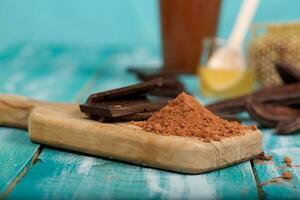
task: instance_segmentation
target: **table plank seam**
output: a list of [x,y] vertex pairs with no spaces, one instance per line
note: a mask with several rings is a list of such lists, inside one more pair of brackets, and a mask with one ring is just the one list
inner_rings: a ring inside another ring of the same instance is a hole
[[254,166],[253,160],[252,160],[250,161],[249,161],[251,165],[252,171],[255,181],[257,189],[258,195],[259,200],[265,199],[264,198],[264,194],[262,185],[260,181],[259,180],[257,172]]
[[18,175],[13,178],[13,179],[8,185],[6,189],[2,194],[0,197],[0,199],[6,199],[6,196],[7,198],[9,194],[14,188],[21,180],[29,171],[38,160],[38,158],[42,151],[42,145],[39,145],[37,149],[33,154],[31,158],[26,162],[18,174]]

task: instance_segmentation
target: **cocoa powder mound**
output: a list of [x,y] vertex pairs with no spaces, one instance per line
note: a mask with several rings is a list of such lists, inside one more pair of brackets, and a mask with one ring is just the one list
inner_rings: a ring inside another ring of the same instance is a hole
[[200,139],[205,142],[209,142],[213,140],[218,141],[225,137],[228,137],[245,134],[246,129],[251,129],[255,130],[257,128],[254,126],[244,126],[236,122],[232,122],[222,119],[215,115],[210,111],[203,106],[195,99],[191,96],[183,92],[175,99],[171,101],[164,107],[159,111],[154,113],[147,121],[139,122],[133,122],[147,131],[152,132],[163,135],[170,135],[190,137],[195,137]]

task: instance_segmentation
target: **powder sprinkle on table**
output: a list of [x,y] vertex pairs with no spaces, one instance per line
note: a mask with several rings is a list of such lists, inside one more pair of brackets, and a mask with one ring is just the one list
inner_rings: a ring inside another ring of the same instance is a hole
[[258,159],[266,161],[271,161],[272,160],[272,156],[271,155],[267,155],[263,152],[257,156],[256,159]]
[[291,164],[292,163],[292,159],[290,157],[286,156],[284,158],[284,162],[287,164]]
[[283,171],[285,172],[282,172],[282,178],[287,179],[292,179],[292,175],[291,172],[287,171]]
[[237,122],[233,121],[228,121],[220,118],[207,109],[202,105],[193,97],[183,92],[177,98],[172,100],[164,107],[159,111],[154,113],[147,121],[139,122],[132,122],[147,131],[152,132],[163,135],[171,135],[189,137],[195,137],[205,142],[220,141],[222,138],[235,136],[239,135],[243,135],[247,130],[256,130],[256,127],[252,126],[244,126]]

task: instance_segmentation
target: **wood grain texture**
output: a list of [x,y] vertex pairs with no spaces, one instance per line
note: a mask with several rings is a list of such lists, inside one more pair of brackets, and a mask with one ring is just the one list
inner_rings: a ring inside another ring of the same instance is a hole
[[53,103],[45,101],[33,100],[28,98],[24,96],[15,95],[11,94],[1,94],[0,92],[0,125],[5,126],[26,129],[28,128],[28,121],[31,111],[36,107],[43,107],[56,111],[60,111],[65,109],[68,110],[72,109],[74,107],[70,104],[62,103]]
[[[1,57],[0,62],[1,67],[0,80],[1,80],[0,89],[0,93],[12,93],[22,95],[30,95],[37,99],[63,101],[71,100],[87,80],[93,75],[95,70],[94,66],[101,62],[102,58],[98,52],[92,52],[86,56],[82,51],[72,50],[67,48],[29,45],[18,45],[11,48],[9,53],[5,57]],[[19,176],[26,168],[30,169],[32,158],[36,153],[39,148],[39,145],[32,143],[29,138],[26,131],[1,127],[0,130],[0,153],[0,166],[1,170],[0,179],[0,195],[1,197],[11,183],[20,178]],[[83,71],[82,67],[83,65],[87,66]]]
[[5,192],[7,188],[15,179],[21,172],[23,169],[31,167],[32,159],[34,155],[37,151],[40,146],[32,143],[29,138],[26,131],[9,128],[2,127],[0,130],[0,162],[1,171],[0,176],[0,196]]
[[[42,197],[45,199],[61,198],[68,199],[82,198],[93,199],[105,198],[109,199],[120,198],[151,199],[149,198],[168,199],[181,198],[226,199],[236,199],[240,198],[249,199],[258,199],[258,194],[250,162],[246,162],[224,169],[209,173],[198,175],[185,175],[153,169],[115,161],[107,159],[97,158],[51,148],[44,148],[40,156],[38,161],[29,172],[16,187],[9,197],[12,199],[26,196],[27,199]],[[90,90],[81,91],[82,102],[91,93],[103,90],[119,87],[125,84],[135,83],[136,79],[131,75],[126,73],[126,66],[133,64],[146,64],[147,57],[139,60],[139,55],[128,55],[119,54],[112,56],[107,60],[113,61],[105,64],[105,71],[98,76],[97,81]],[[184,77],[182,78],[187,85],[189,90],[194,94],[198,94],[198,83],[196,77]],[[134,63],[137,60],[142,62]]]
[[[265,141],[264,147],[264,151],[269,155],[269,153],[273,157],[272,161],[267,161],[263,162],[259,161],[254,161],[254,166],[260,183],[263,191],[263,195],[264,199],[299,199],[300,195],[300,189],[299,185],[300,181],[300,142],[300,134],[285,136],[276,135],[273,130],[269,129],[265,129],[263,132],[264,141]],[[288,171],[292,173],[292,180],[285,180],[281,178],[283,171]],[[286,156],[290,157],[293,161],[291,167],[287,167],[284,162],[284,157]],[[271,182],[275,180],[279,182]]]

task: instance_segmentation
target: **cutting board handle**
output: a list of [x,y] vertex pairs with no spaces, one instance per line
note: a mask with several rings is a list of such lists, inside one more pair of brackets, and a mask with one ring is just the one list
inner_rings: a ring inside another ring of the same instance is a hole
[[74,108],[75,104],[71,104],[55,103],[35,100],[22,96],[15,95],[9,94],[1,94],[0,92],[0,125],[20,128],[27,129],[28,125],[28,119],[30,114],[33,109],[34,108],[38,106],[53,110],[63,110],[69,107],[70,107]]
[[29,98],[22,96],[15,95],[9,94],[0,94],[0,125],[15,127],[20,128],[27,128],[28,120],[28,118],[32,109],[37,105],[42,104],[38,101],[29,99]]

